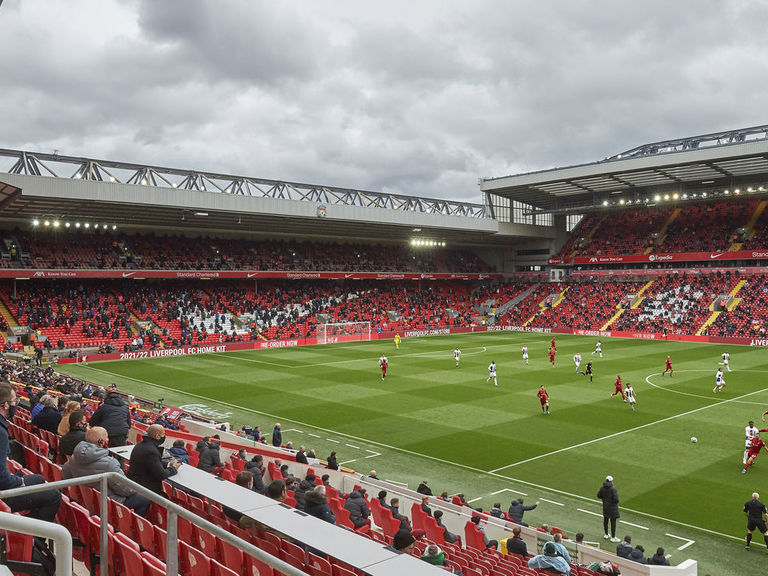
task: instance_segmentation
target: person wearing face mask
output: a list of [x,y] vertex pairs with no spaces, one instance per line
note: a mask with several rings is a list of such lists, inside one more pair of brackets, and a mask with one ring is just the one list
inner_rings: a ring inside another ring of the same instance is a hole
[[[0,490],[4,490],[45,483],[44,478],[40,475],[36,474],[24,476],[17,476],[9,473],[7,467],[7,460],[9,452],[8,422],[12,420],[16,411],[18,400],[15,389],[8,381],[0,381]],[[61,493],[57,490],[51,490],[33,494],[12,497],[3,499],[13,512],[26,511],[29,517],[52,522],[61,503]]]
[[[107,472],[113,472],[125,476],[116,458],[112,457],[108,450],[108,438],[107,429],[100,427],[93,427],[86,432],[85,440],[77,444],[70,458],[62,467],[62,475],[64,479],[74,478]],[[114,500],[133,510],[141,516],[145,516],[152,502],[143,495],[137,493],[127,484],[116,479],[109,479],[108,484],[108,496]],[[98,490],[100,486],[93,486]]]
[[167,467],[163,465],[162,458],[163,444],[165,440],[165,430],[161,425],[153,424],[148,427],[143,440],[134,447],[131,453],[127,477],[148,489],[163,496],[162,485],[163,481],[176,474],[181,463],[174,459],[169,462]]

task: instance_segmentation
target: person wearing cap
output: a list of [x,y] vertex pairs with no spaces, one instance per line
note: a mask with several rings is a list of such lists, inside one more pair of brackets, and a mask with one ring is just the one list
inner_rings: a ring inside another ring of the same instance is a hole
[[565,559],[557,555],[557,549],[554,543],[550,541],[545,543],[541,554],[536,555],[528,561],[529,568],[536,569],[541,569],[552,573],[569,575],[571,570],[570,566]]
[[[613,477],[608,475],[597,494],[597,498],[602,500],[604,533],[604,538],[609,539],[617,544],[620,540],[615,537],[617,520],[620,516],[618,504],[619,504],[619,498],[618,493],[613,484]],[[611,531],[609,536],[608,527],[610,520]]]
[[415,547],[416,540],[409,530],[401,529],[393,536],[393,548],[401,552],[410,554]]

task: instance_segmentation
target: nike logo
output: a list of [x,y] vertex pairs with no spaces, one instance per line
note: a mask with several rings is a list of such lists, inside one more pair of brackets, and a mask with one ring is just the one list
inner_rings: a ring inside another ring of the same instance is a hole
[[247,278],[251,278],[257,275],[259,273],[248,273],[247,276]]
[[134,272],[123,272],[122,275],[123,278],[127,278],[132,276],[136,273]]
[[713,254],[710,254],[710,259],[715,259],[723,255],[725,253],[717,253]]
[[350,278],[354,275],[352,274],[345,274],[345,278]]

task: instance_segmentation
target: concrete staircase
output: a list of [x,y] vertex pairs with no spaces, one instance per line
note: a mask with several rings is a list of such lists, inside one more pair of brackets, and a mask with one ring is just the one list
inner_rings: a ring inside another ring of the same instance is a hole
[[[713,324],[722,313],[722,311],[714,311],[714,301],[709,307],[711,313],[697,331],[695,335],[700,336],[709,326]],[[731,311],[743,300],[740,298],[735,298],[735,297],[741,289],[747,282],[747,280],[740,280],[730,292],[732,299],[729,303],[726,309],[727,311]]]
[[[746,226],[745,227],[750,229],[750,238],[755,234],[754,226],[758,219],[765,209],[768,204],[768,201],[764,200],[759,203]],[[741,250],[743,244],[739,242],[735,242],[729,247],[729,251],[735,252]]]
[[667,234],[666,233],[668,228],[671,224],[681,212],[681,208],[676,208],[669,217],[658,233],[659,235],[659,242],[656,246],[648,247],[644,252],[644,254],[650,254],[654,250],[663,244]]

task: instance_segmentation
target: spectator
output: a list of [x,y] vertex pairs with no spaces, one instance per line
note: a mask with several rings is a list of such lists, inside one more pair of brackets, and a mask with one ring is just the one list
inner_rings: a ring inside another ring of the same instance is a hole
[[409,530],[405,529],[401,529],[393,536],[393,547],[394,549],[404,553],[410,554],[415,547],[416,540]]
[[449,543],[455,543],[459,541],[459,537],[451,532],[444,526],[442,522],[443,512],[440,510],[435,510],[434,517],[438,527],[442,529],[445,540]]
[[59,440],[59,459],[63,464],[71,456],[75,448],[80,442],[85,440],[87,426],[84,413],[80,410],[76,410],[70,414],[68,418],[69,422],[69,431]]
[[524,500],[520,498],[511,501],[508,511],[509,516],[512,521],[523,526],[528,526],[528,524],[523,521],[523,516],[525,511],[529,511],[535,509],[541,503],[537,500],[533,505],[527,506],[524,505]]
[[407,518],[403,515],[399,513],[399,498],[392,498],[390,502],[390,509],[394,518],[400,521],[401,525],[401,529],[406,529],[410,531],[411,529],[410,523]]
[[327,503],[328,501],[325,492],[325,487],[321,485],[315,487],[304,494],[304,510],[310,515],[335,525],[336,518]]
[[370,514],[370,511],[367,504],[360,491],[354,489],[350,494],[345,503],[344,508],[350,512],[350,519],[354,525],[355,529],[372,524],[369,518]]
[[[253,523],[252,519],[244,514],[227,506],[223,506],[223,513],[228,517],[237,522],[240,527],[244,529],[250,529]],[[243,470],[236,477],[235,483],[240,486],[250,490],[253,489],[253,475],[248,471]]]
[[237,456],[240,460],[246,462],[248,461],[248,457],[245,448],[240,448],[238,451]]
[[50,397],[45,402],[44,407],[32,420],[32,424],[38,428],[57,434],[58,432],[58,426],[62,417],[60,412],[58,411],[56,400]]
[[[93,427],[86,432],[86,439],[76,446],[71,458],[62,467],[62,475],[64,479],[74,478],[107,472],[113,472],[125,476],[117,459],[113,458],[107,449],[108,441],[107,431],[101,427]],[[148,512],[151,501],[126,484],[118,480],[110,479],[108,483],[108,497],[129,508],[142,517]]]
[[337,455],[336,451],[332,451],[327,460],[327,468],[333,470],[337,470],[339,469],[339,465],[337,459]]
[[384,490],[380,490],[377,496],[377,498],[382,508],[387,509],[391,509],[390,505],[386,502],[387,492]]
[[321,478],[322,483],[324,486],[329,487],[331,486],[330,482],[330,478],[329,474],[323,474]]
[[214,436],[200,455],[197,467],[199,469],[211,473],[215,473],[219,472],[223,465],[220,459],[219,447],[220,448],[219,443]]
[[368,478],[377,479],[378,481],[378,476],[376,470],[371,470],[368,475],[370,477]]
[[309,492],[315,488],[315,474],[308,474],[299,484],[294,493],[297,503],[296,508],[300,510],[304,510],[304,496]]
[[623,541],[618,544],[616,549],[616,553],[619,557],[626,558],[628,557],[633,548],[630,535],[626,535]]
[[432,516],[432,511],[430,507],[428,506],[429,500],[429,496],[425,495],[423,495],[421,501],[421,508],[423,512],[429,516]]
[[[597,494],[597,498],[602,500],[603,514],[604,538],[609,539],[613,542],[620,542],[615,536],[617,520],[620,516],[618,504],[619,504],[619,498],[618,493],[613,484],[613,478],[609,474]],[[610,536],[608,530],[609,520],[610,522]]]
[[169,452],[173,458],[184,464],[188,464],[190,463],[188,450],[187,452],[184,441],[180,439],[174,440],[173,446],[169,450]]
[[498,549],[498,542],[495,540],[488,539],[484,529],[480,524],[481,520],[480,516],[474,516],[470,519],[477,527],[477,529],[481,532],[484,545],[486,550],[490,548]]
[[528,557],[527,547],[526,543],[521,537],[521,526],[513,526],[513,536],[507,539],[506,544],[508,554],[513,553],[521,555],[524,557]]
[[304,445],[300,446],[299,450],[296,454],[296,461],[297,463],[308,464],[308,462],[306,454],[306,449]]
[[281,502],[285,500],[286,494],[286,488],[285,484],[282,480],[276,479],[269,484],[265,493],[266,496],[270,498]]
[[566,548],[562,543],[562,534],[558,532],[553,535],[553,542],[557,549],[557,555],[563,557],[571,565],[571,558],[569,553]]
[[648,560],[645,556],[644,549],[641,545],[637,545],[629,554],[626,559],[628,559],[641,564],[648,564]]
[[543,548],[543,553],[535,556],[529,560],[528,567],[534,569],[539,569],[556,574],[562,574],[569,575],[571,570],[569,564],[561,557],[556,554],[556,547],[553,542],[546,542]]
[[262,455],[256,454],[252,458],[245,466],[245,470],[249,471],[253,476],[253,490],[259,493],[264,494],[266,490],[263,479],[263,473],[262,469],[263,459]]
[[276,447],[282,446],[282,440],[281,425],[280,423],[276,423],[273,430],[272,435],[272,445]]
[[433,494],[431,490],[428,485],[428,481],[424,480],[418,486],[416,491],[421,494],[432,496]]
[[163,466],[162,459],[162,446],[165,439],[165,430],[161,425],[153,424],[148,427],[142,442],[133,447],[130,459],[130,464],[127,475],[131,479],[157,494],[162,495],[162,481],[176,474],[181,462],[172,459],[167,466]]
[[490,516],[497,518],[504,518],[504,516],[503,512],[501,508],[501,503],[494,503],[493,508],[489,511]]
[[129,407],[125,404],[120,396],[115,390],[111,390],[106,396],[100,407],[93,414],[90,421],[90,426],[101,426],[107,430],[109,437],[109,445],[113,447],[125,446],[128,433],[131,427],[131,417]]
[[664,549],[661,547],[659,547],[654,555],[648,559],[648,564],[653,565],[669,566],[670,564],[668,559],[666,558]]
[[30,415],[33,420],[45,406],[45,402],[49,400],[50,396],[47,394],[42,394],[37,400],[34,404],[31,410]]
[[66,435],[69,431],[70,424],[69,423],[69,416],[75,411],[80,410],[80,405],[78,402],[70,400],[66,404],[63,412],[58,426],[57,433],[61,436]]
[[[46,481],[38,473],[21,477],[9,474],[7,466],[7,460],[9,452],[8,421],[12,420],[18,405],[18,401],[15,389],[8,381],[0,381],[0,490],[4,490],[41,484]],[[32,494],[2,499],[10,507],[12,512],[28,511],[27,516],[49,522],[53,522],[61,502],[61,493],[56,489]]]

